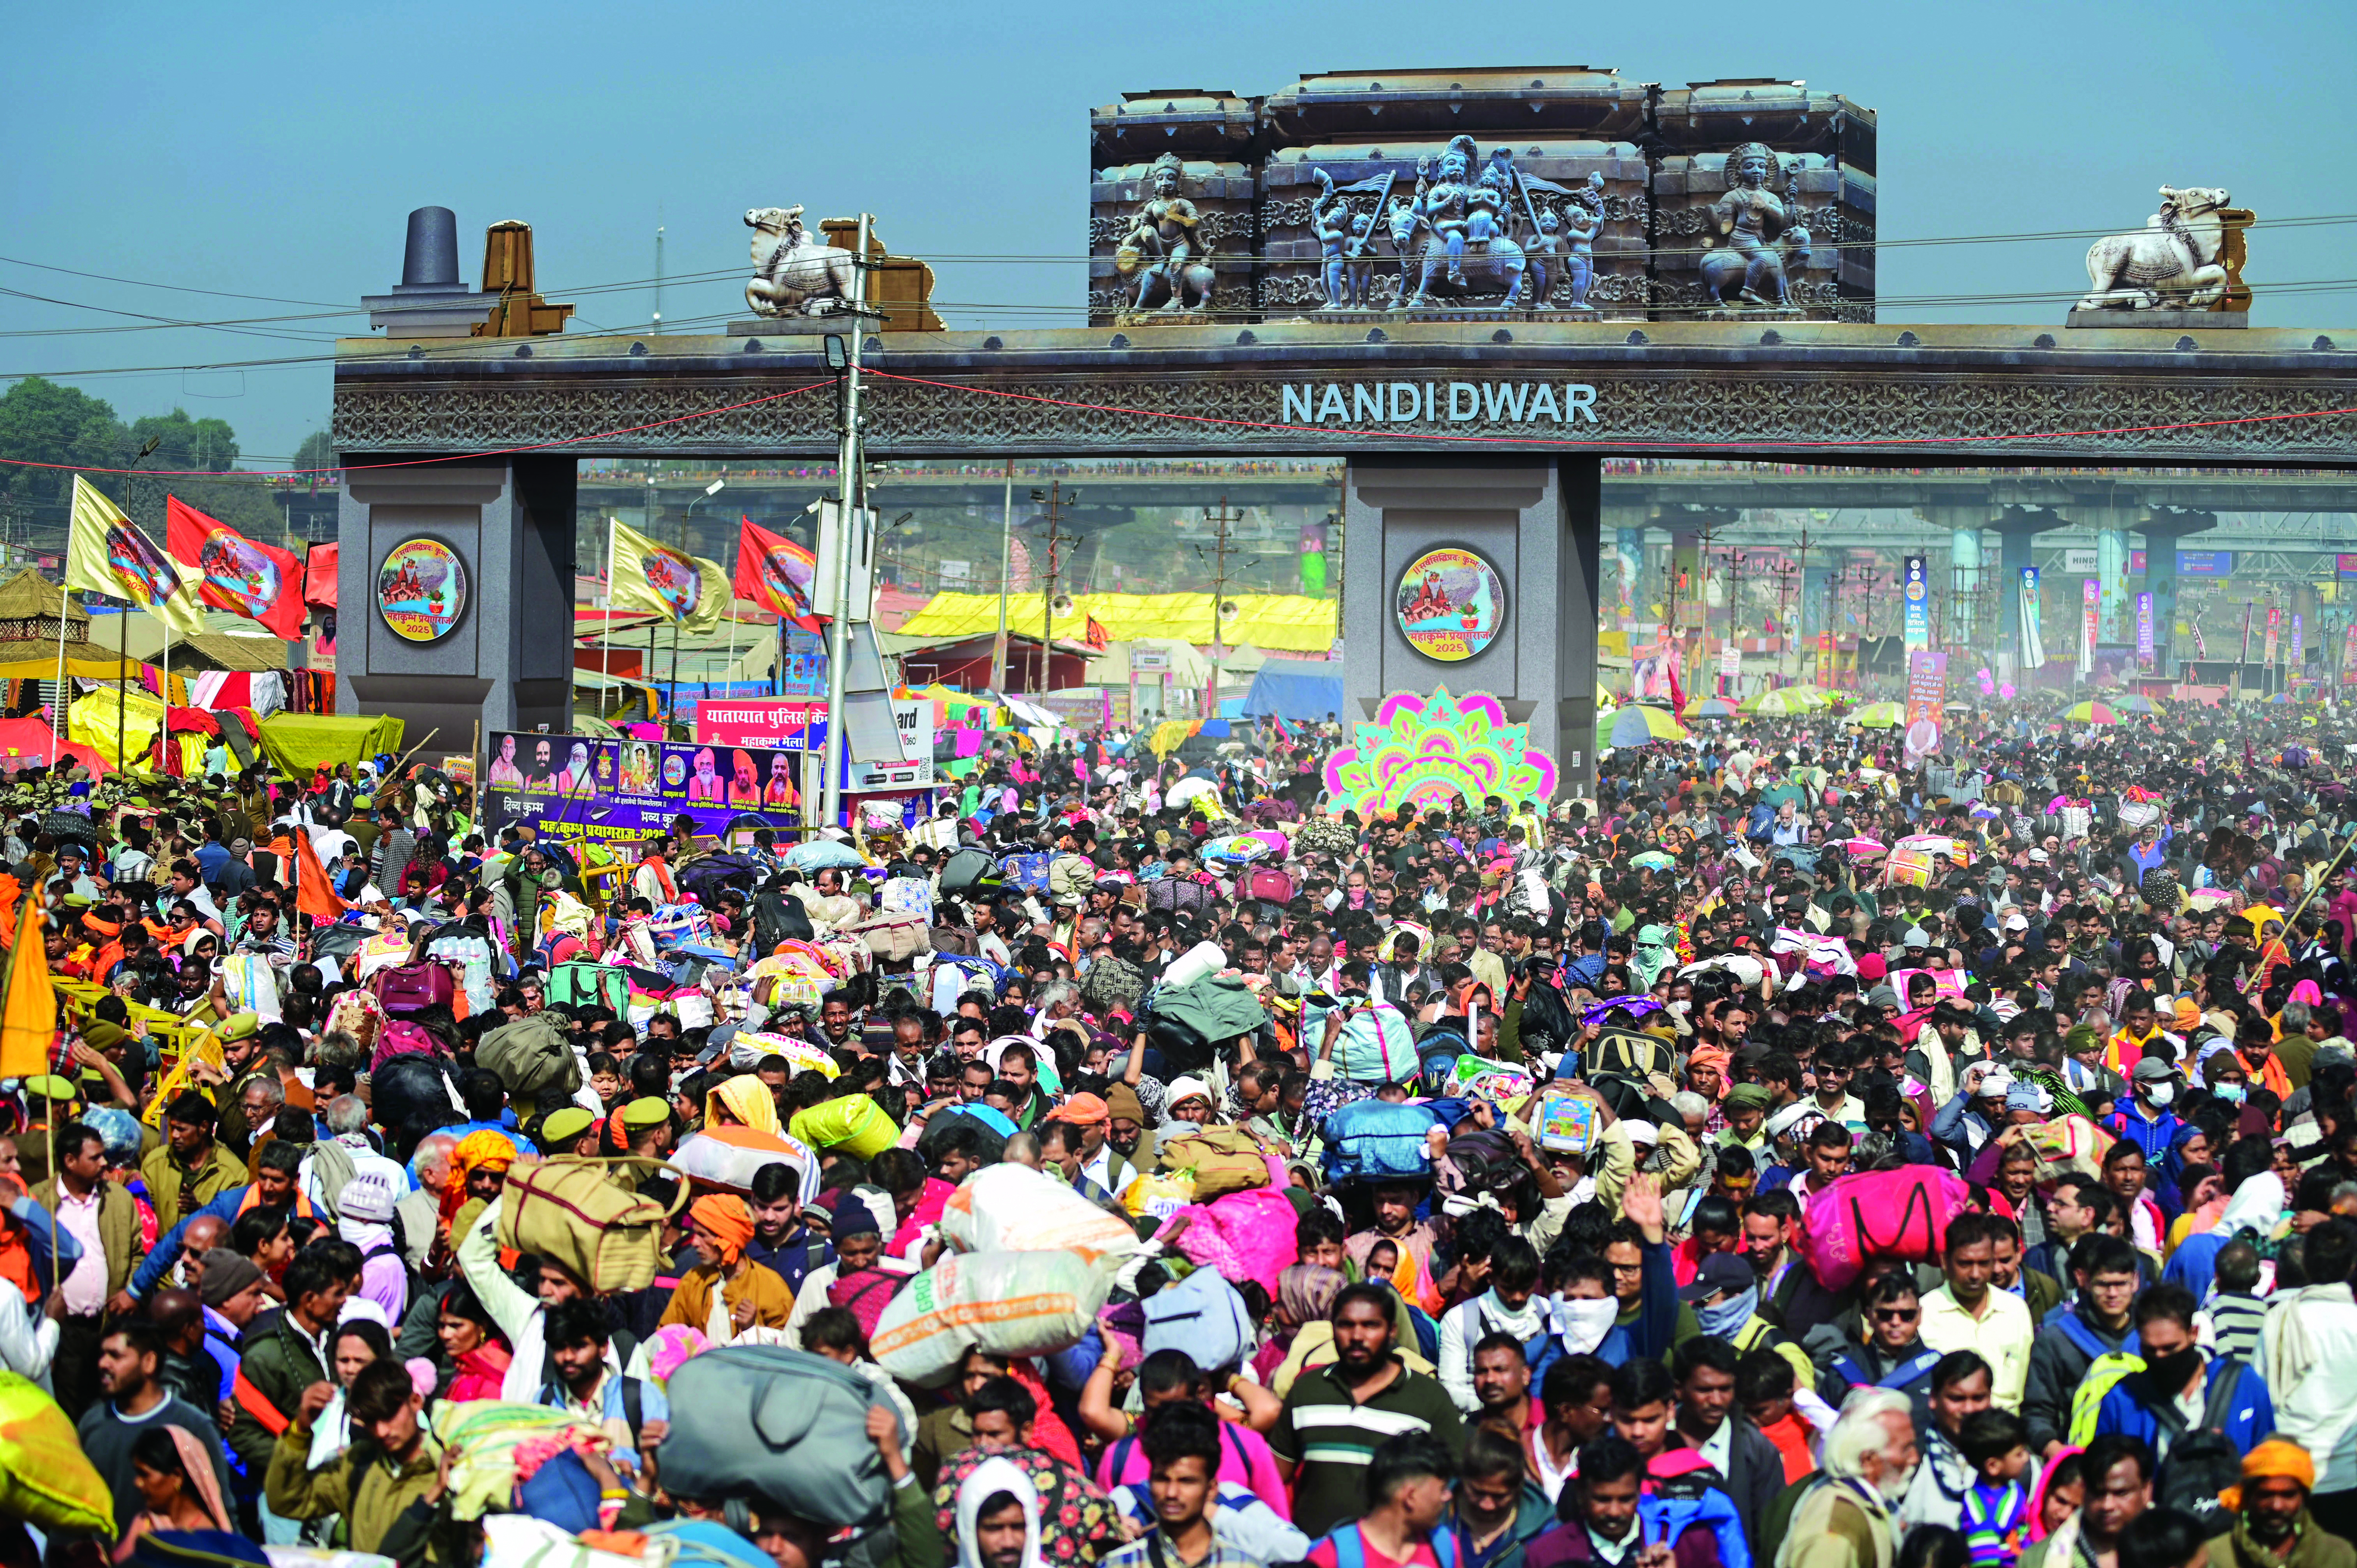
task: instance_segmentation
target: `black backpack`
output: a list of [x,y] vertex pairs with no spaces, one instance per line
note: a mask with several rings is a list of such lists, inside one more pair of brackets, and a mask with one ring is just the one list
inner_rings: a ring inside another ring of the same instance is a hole
[[[2191,1430],[2176,1439],[2158,1472],[2154,1506],[2181,1509],[2197,1520],[2205,1534],[2217,1535],[2230,1529],[2233,1520],[2219,1501],[2220,1491],[2241,1481],[2241,1453],[2221,1432],[2206,1429]],[[2223,1370],[2230,1363],[2212,1363],[2213,1380],[2232,1384]]]

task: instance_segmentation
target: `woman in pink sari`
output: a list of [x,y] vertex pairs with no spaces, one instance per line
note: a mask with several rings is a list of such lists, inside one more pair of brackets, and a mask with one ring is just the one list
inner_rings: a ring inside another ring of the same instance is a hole
[[146,1508],[127,1523],[113,1558],[117,1564],[129,1561],[143,1532],[213,1530],[234,1532],[235,1529],[226,1509],[210,1455],[193,1434],[176,1426],[159,1423],[139,1436],[133,1452],[134,1482]]

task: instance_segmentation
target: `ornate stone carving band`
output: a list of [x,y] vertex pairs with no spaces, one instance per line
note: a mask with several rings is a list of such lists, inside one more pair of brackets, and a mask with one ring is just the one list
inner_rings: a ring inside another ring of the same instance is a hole
[[[2232,352],[2163,334],[2070,332],[2062,349],[2027,340],[2035,328],[1922,328],[1943,341],[1893,348],[1915,332],[1828,324],[1772,332],[1684,329],[1687,342],[1515,344],[1515,331],[1458,327],[1418,340],[1361,342],[1361,333],[1261,330],[1290,340],[1189,346],[1091,332],[1049,332],[1009,341],[972,333],[871,338],[865,401],[868,450],[878,457],[996,458],[1008,454],[1082,456],[1550,451],[1569,441],[1594,451],[1770,457],[1832,463],[1932,458],[1969,464],[2063,460],[2356,467],[2357,351],[2304,331],[2234,331]],[[350,343],[337,372],[333,438],[343,454],[457,453],[570,442],[569,454],[825,457],[834,451],[834,399],[823,390],[737,407],[827,377],[816,353],[754,351],[731,339],[678,338],[602,344],[579,338],[528,361],[488,352],[410,360],[378,341]]]

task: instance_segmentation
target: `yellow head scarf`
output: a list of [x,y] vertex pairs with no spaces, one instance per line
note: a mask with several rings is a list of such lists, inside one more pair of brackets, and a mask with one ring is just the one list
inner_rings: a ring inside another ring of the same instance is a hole
[[727,1120],[759,1132],[778,1135],[782,1130],[773,1099],[767,1085],[754,1074],[742,1074],[724,1081],[707,1094],[704,1115],[707,1124],[722,1124],[724,1111]]

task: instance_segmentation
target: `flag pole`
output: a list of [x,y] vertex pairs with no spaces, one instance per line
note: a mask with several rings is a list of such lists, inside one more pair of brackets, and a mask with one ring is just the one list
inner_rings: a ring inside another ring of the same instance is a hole
[[117,773],[123,772],[127,725],[127,632],[130,601],[126,601],[119,621],[118,653]]
[[[61,582],[59,586],[60,601],[56,692],[56,699],[53,710],[53,726],[56,738],[61,741],[65,734],[66,691],[66,636],[68,618],[70,607],[70,587]],[[50,765],[55,766],[57,759],[54,747]]]

